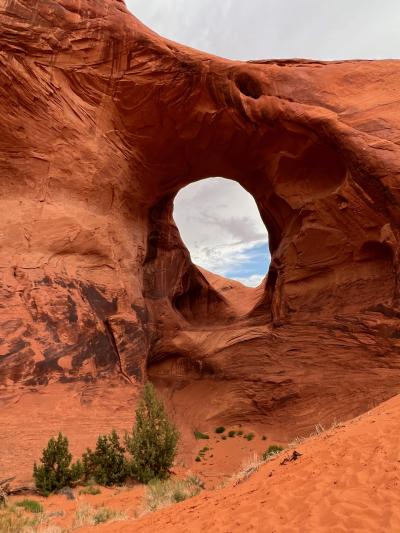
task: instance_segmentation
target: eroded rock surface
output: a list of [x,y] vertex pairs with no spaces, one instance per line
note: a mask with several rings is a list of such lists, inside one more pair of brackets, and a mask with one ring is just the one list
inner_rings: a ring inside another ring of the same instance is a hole
[[[352,416],[400,391],[399,262],[400,186],[400,61],[317,62],[304,60],[235,62],[208,55],[161,38],[139,22],[119,0],[39,0],[35,2],[0,0],[0,174],[0,270],[0,386],[43,386],[52,381],[94,380],[115,374],[134,384],[147,374],[168,392],[177,409],[184,404],[186,419],[245,420],[304,428],[313,422]],[[183,186],[211,175],[234,179],[253,195],[269,233],[272,262],[266,282],[255,291],[200,271],[191,261],[172,218],[173,198]]]

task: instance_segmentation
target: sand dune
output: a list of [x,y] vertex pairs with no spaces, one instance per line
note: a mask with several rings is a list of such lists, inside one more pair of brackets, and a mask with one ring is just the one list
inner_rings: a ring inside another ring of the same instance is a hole
[[132,522],[118,522],[81,530],[87,533],[94,531],[101,533],[112,531],[117,533],[158,531],[169,532],[216,532],[221,533],[253,531],[273,533],[324,532],[328,533],[349,532],[400,532],[400,396],[397,396],[358,418],[306,441],[295,447],[303,455],[296,461],[281,466],[282,460],[294,451],[289,450],[268,463],[250,479],[236,486],[229,486],[219,491],[205,493],[195,498]]

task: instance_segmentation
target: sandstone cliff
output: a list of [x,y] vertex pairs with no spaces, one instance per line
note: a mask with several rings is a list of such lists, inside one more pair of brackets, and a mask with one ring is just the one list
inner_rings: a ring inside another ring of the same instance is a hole
[[[5,388],[18,384],[35,388],[53,381],[95,380],[117,375],[134,384],[148,376],[169,391],[173,404],[190,407],[193,419],[251,420],[301,428],[320,420],[349,417],[400,391],[399,267],[400,179],[400,61],[355,61],[326,63],[306,60],[235,62],[204,54],[159,37],[130,14],[121,0],[0,0],[0,240],[0,385]],[[212,175],[234,179],[254,196],[270,236],[272,263],[265,283],[255,291],[212,277],[192,264],[172,218],[173,198],[184,185]]]

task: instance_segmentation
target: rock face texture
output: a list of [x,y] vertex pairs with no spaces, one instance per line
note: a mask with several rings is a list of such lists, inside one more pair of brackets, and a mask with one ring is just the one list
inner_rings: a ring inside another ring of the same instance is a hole
[[[354,61],[325,63],[305,60],[234,62],[205,54],[159,37],[130,14],[121,0],[0,0],[0,276],[0,385],[37,387],[54,381],[95,380],[117,374],[132,385],[148,376],[168,391],[175,406],[184,406],[186,419],[252,420],[306,428],[310,422],[349,417],[400,391],[400,229],[400,61]],[[184,185],[212,175],[234,179],[254,196],[270,236],[272,263],[265,283],[255,291],[201,271],[192,263],[172,218],[174,196]]]

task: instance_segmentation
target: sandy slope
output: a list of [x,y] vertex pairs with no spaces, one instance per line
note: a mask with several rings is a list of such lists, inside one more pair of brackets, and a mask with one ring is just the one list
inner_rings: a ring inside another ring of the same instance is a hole
[[250,479],[235,487],[231,486],[219,491],[204,493],[196,498],[166,509],[133,522],[120,522],[83,530],[87,533],[94,531],[101,533],[112,531],[117,533],[161,531],[174,533],[191,531],[230,532],[252,531],[281,533],[302,532],[400,532],[400,396],[396,396],[361,417],[303,443],[295,448],[303,454],[300,460],[281,466],[282,457],[290,455],[291,451],[275,458]]

